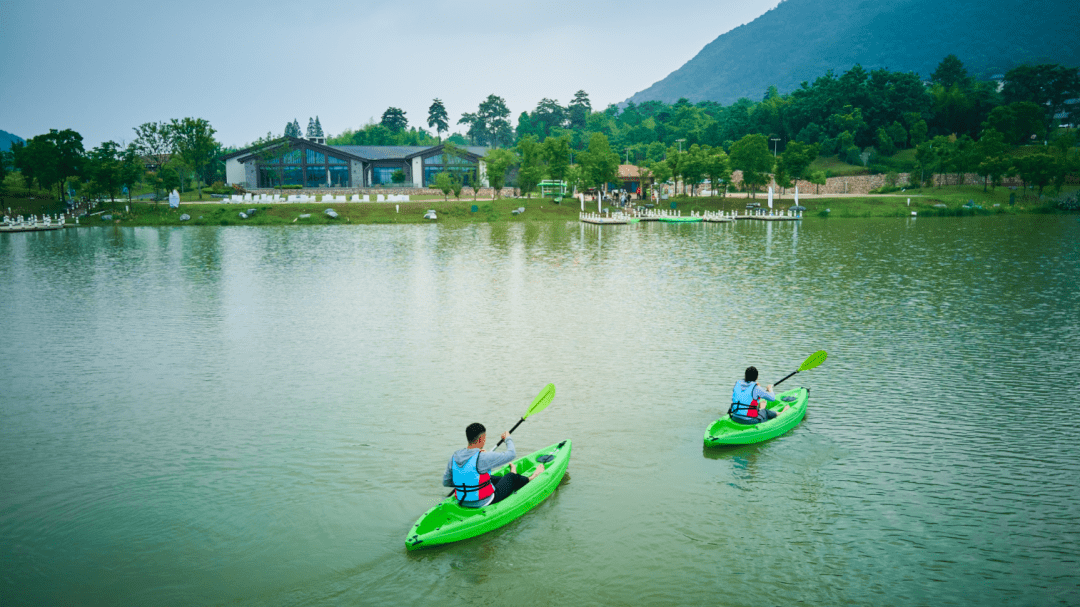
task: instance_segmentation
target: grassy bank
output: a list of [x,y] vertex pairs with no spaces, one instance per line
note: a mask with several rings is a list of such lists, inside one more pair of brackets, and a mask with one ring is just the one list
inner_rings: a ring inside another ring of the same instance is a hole
[[[435,209],[439,223],[522,222],[559,220],[576,222],[580,205],[569,200],[557,205],[551,199],[528,199],[437,201],[401,203],[377,203],[231,204],[209,203],[200,204],[182,203],[180,209],[169,209],[166,204],[132,203],[129,212],[123,211],[127,203],[119,202],[113,207],[111,222],[132,226],[201,225],[325,225],[348,224],[415,224],[432,222],[422,218],[427,209]],[[807,208],[803,215],[809,219],[820,217],[909,217],[914,210],[920,216],[951,216],[1058,212],[1051,202],[1017,196],[1016,203],[1010,205],[1009,198],[1014,192],[1004,188],[983,192],[981,186],[953,186],[942,188],[927,188],[880,196],[800,197],[800,203]],[[760,194],[752,199],[740,196],[716,197],[675,198],[660,206],[667,209],[672,201],[684,215],[696,211],[745,211],[748,202],[767,206],[767,195]],[[789,194],[774,201],[774,208],[784,210],[795,203]],[[82,219],[81,225],[101,225],[105,222],[98,216]],[[238,214],[251,208],[257,209],[255,215],[245,220]],[[324,212],[328,208],[335,210],[340,217],[331,219]],[[510,211],[525,206],[525,214],[515,215]],[[586,203],[587,210],[595,211],[596,203]],[[180,222],[181,214],[189,214],[190,221]],[[1064,191],[1077,190],[1074,186]]]
[[[432,209],[436,211],[439,223],[515,222],[561,220],[578,220],[578,206],[573,204],[556,205],[549,199],[501,199],[496,201],[449,201],[397,203],[307,203],[272,204],[252,203],[217,204],[181,204],[180,209],[169,209],[165,204],[137,203],[130,205],[130,212],[123,212],[125,204],[120,204],[111,221],[131,226],[188,225],[303,225],[402,224],[434,223],[423,218],[426,211]],[[93,218],[83,218],[81,225],[102,225],[100,215]],[[255,214],[247,219],[241,218],[239,214],[255,208]],[[325,209],[333,209],[338,215],[337,219],[325,215]],[[526,212],[521,215],[513,215],[512,210],[525,206]],[[189,221],[179,221],[182,213],[192,217]],[[475,204],[477,211],[471,211]]]

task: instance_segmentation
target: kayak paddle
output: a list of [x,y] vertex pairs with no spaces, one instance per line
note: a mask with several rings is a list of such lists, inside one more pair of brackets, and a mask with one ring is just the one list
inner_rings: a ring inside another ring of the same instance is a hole
[[[538,413],[548,407],[552,401],[555,395],[555,388],[552,382],[544,387],[534,399],[526,412],[518,422],[509,430],[508,434],[512,434],[515,429],[531,415]],[[492,451],[496,449],[505,441],[501,438]],[[451,490],[448,496],[453,495],[456,490]]]
[[[511,435],[515,429],[530,416],[543,410],[551,403],[555,395],[555,388],[553,383],[549,383],[543,388],[533,401],[524,416],[507,432]],[[498,448],[505,441],[501,438],[494,448]]]
[[799,372],[812,369],[822,364],[827,359],[827,353],[823,349],[814,353],[801,364],[798,369],[785,377],[774,384],[774,387],[793,376]]

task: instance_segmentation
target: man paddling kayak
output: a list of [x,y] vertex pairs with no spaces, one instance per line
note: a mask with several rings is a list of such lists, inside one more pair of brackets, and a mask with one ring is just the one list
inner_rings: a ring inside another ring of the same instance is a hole
[[745,370],[744,380],[737,381],[733,389],[732,404],[729,413],[732,420],[742,424],[757,424],[777,417],[777,412],[765,408],[759,401],[763,400],[773,402],[777,400],[773,392],[773,386],[769,385],[763,390],[756,382],[758,375],[758,371],[753,365]]
[[529,477],[517,474],[515,465],[510,463],[510,471],[501,477],[490,478],[490,471],[514,460],[516,453],[513,442],[508,432],[504,432],[501,437],[506,443],[506,451],[501,453],[487,453],[483,448],[486,443],[486,429],[481,423],[472,423],[466,429],[467,447],[456,451],[449,460],[443,479],[443,486],[454,487],[459,504],[464,507],[479,508],[501,501],[528,483],[544,470],[543,464],[538,464],[535,472]]

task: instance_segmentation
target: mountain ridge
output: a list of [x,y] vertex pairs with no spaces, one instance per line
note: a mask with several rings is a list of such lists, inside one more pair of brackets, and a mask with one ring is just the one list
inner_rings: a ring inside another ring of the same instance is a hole
[[750,23],[735,28],[717,37],[677,70],[626,100],[638,103],[656,99],[670,104],[683,96],[693,102],[708,100],[729,104],[743,97],[759,100],[773,84],[784,95],[830,71],[839,74],[857,64],[868,70],[883,68],[895,71],[916,72],[926,80],[945,55],[956,54],[972,75],[985,79],[1022,64],[1045,62],[1080,66],[1080,48],[1075,25],[1080,19],[1080,3],[1052,0],[1035,3],[1012,0],[979,1],[899,0],[834,4],[821,0],[785,0]]
[[0,151],[8,151],[14,142],[24,142],[24,139],[6,131],[0,129]]

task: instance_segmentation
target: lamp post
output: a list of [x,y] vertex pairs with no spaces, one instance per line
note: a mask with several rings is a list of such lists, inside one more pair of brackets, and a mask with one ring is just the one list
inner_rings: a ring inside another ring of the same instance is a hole
[[679,152],[681,153],[681,143],[686,141],[685,137],[680,139],[677,139],[676,141],[679,145]]
[[628,156],[629,152],[629,148],[625,148],[626,156],[626,164],[629,164],[629,158]]
[[782,139],[778,138],[772,138],[769,140],[775,143],[773,143],[774,147],[774,159],[776,158],[777,154],[777,143]]

